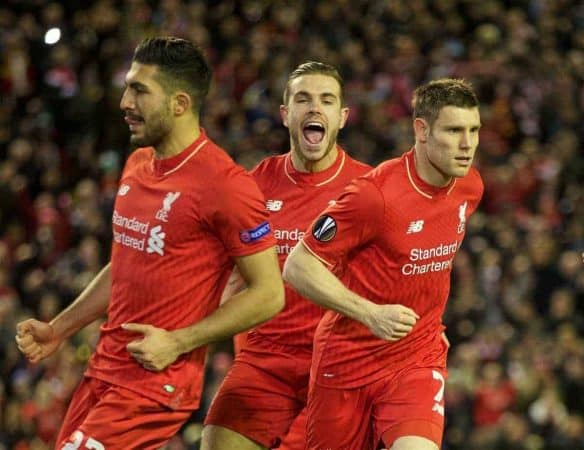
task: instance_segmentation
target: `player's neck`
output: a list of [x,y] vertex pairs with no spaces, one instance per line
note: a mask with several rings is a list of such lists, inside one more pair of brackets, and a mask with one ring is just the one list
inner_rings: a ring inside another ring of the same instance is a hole
[[315,173],[324,171],[333,166],[338,156],[338,151],[336,143],[326,155],[319,160],[313,161],[303,158],[301,152],[292,149],[291,154],[292,165],[296,171],[306,173]]
[[448,185],[452,182],[453,177],[446,174],[429,159],[425,148],[416,144],[414,151],[414,159],[415,165],[414,169],[419,178],[431,186],[439,187],[444,187]]
[[197,139],[200,135],[200,128],[198,119],[186,119],[184,120],[177,120],[172,130],[164,140],[154,148],[156,157],[158,159],[163,159],[172,157],[180,153]]

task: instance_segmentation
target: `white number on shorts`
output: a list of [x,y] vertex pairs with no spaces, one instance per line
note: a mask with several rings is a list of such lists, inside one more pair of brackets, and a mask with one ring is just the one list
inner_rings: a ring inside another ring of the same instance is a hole
[[[81,446],[82,443],[85,436],[81,431],[77,430],[72,434],[73,442],[71,443],[65,443],[61,450],[78,450]],[[105,450],[105,446],[98,441],[92,438],[88,438],[84,448],[92,450]]]
[[440,372],[436,370],[432,370],[432,375],[434,380],[440,380],[441,385],[438,391],[434,397],[434,401],[436,402],[433,406],[432,410],[443,416],[444,416],[444,406],[441,404],[443,400],[444,394],[445,382],[444,378]]

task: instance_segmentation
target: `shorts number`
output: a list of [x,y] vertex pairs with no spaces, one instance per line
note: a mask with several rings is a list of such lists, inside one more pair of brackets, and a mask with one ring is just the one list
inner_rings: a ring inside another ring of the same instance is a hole
[[[67,443],[64,444],[61,450],[77,450],[80,448],[85,436],[81,431],[77,430],[72,435],[73,442]],[[88,437],[84,448],[92,450],[105,450],[105,446],[95,439]]]
[[432,370],[432,376],[434,380],[440,380],[441,385],[438,391],[434,397],[434,401],[436,402],[433,406],[432,410],[443,416],[444,416],[444,406],[440,404],[443,402],[444,394],[445,382],[444,378],[440,372],[436,370]]

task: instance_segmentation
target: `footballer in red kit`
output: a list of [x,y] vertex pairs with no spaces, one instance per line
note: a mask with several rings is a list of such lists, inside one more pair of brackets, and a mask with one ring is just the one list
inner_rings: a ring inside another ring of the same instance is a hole
[[[247,337],[247,342],[238,356],[212,405],[205,423],[223,426],[241,433],[269,448],[278,444],[293,420],[305,405],[311,360],[314,331],[323,313],[322,308],[304,299],[289,286],[285,286],[286,305],[283,311],[271,320],[251,331]],[[292,249],[303,237],[305,230],[321,210],[333,202],[350,180],[370,170],[367,165],[357,162],[339,147],[336,161],[328,169],[314,173],[299,172],[293,167],[290,154],[268,158],[260,163],[251,173],[266,197],[267,208],[271,213],[270,219],[277,242],[277,251],[281,266]],[[275,411],[279,404],[287,405],[281,412]],[[274,386],[275,378],[283,385]],[[256,423],[252,429],[251,424],[255,419]]]
[[[163,403],[174,409],[196,409],[199,403],[202,382],[205,348],[201,347],[181,356],[169,371],[150,372],[136,363],[125,347],[134,333],[120,327],[124,323],[145,323],[166,329],[179,329],[201,320],[217,308],[222,290],[233,266],[233,258],[262,250],[273,245],[262,197],[256,185],[243,168],[237,165],[201,131],[199,138],[178,155],[164,159],[154,159],[151,147],[135,150],[126,163],[113,213],[113,243],[111,259],[112,289],[107,321],[101,328],[101,338],[88,368],[87,376],[120,385]],[[140,271],[127,269],[140,267]]]
[[[169,37],[145,39],[136,49],[120,105],[130,129],[132,145],[139,148],[128,157],[121,179],[112,217],[113,237],[111,260],[74,302],[49,323],[29,319],[17,325],[17,342],[20,350],[34,363],[54,353],[62,342],[87,324],[107,313],[98,344],[84,377],[74,395],[57,440],[57,448],[128,449],[157,449],[164,446],[199,405],[203,380],[206,345],[233,335],[270,318],[283,307],[283,287],[264,198],[253,179],[199,128],[199,108],[209,88],[211,73],[199,49],[187,40]],[[235,264],[248,286],[219,308],[220,297]],[[165,335],[163,359],[156,357],[148,350],[152,342],[161,343],[160,334]]]
[[[251,331],[243,348],[238,354],[212,404],[206,419],[202,446],[203,450],[217,450],[227,448],[250,449],[282,448],[288,450],[304,450],[306,443],[305,418],[302,412],[305,408],[310,371],[314,331],[323,313],[322,308],[304,299],[290,287],[285,287],[286,307],[276,317]],[[301,65],[290,75],[281,110],[284,125],[289,129],[291,150],[288,154],[266,158],[251,173],[266,198],[266,208],[269,212],[277,247],[279,262],[282,267],[288,255],[303,237],[306,229],[322,209],[333,203],[349,181],[371,170],[369,166],[352,159],[337,143],[337,133],[344,125],[348,112],[342,97],[342,80],[335,67],[312,61]]]
[[444,392],[446,376],[447,343],[441,318],[448,298],[453,260],[463,240],[470,215],[476,210],[483,193],[483,184],[477,170],[471,166],[478,143],[480,120],[478,99],[468,84],[461,80],[441,79],[417,88],[413,101],[415,146],[401,157],[384,162],[372,171],[352,182],[337,201],[321,213],[286,262],[283,277],[306,297],[329,309],[324,315],[316,330],[308,407],[308,449],[373,450],[381,441],[391,450],[435,450],[440,447],[444,423]]

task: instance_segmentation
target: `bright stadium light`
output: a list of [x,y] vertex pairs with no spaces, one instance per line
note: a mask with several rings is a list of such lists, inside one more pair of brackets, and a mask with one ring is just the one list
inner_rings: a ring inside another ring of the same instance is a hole
[[44,42],[49,45],[53,45],[57,43],[60,40],[61,36],[61,30],[58,28],[50,28],[45,34],[44,38]]

